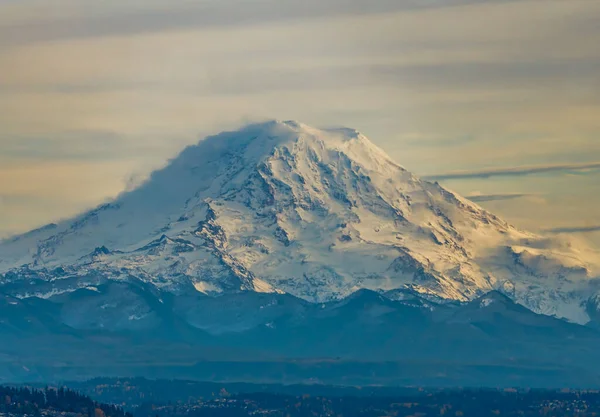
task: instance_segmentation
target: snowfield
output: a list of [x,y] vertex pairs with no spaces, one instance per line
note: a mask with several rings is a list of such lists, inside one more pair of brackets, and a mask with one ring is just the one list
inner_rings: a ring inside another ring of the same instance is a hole
[[[390,294],[399,289],[409,289],[436,299],[469,301],[495,289],[536,312],[586,324],[598,311],[599,253],[590,248],[521,231],[469,201],[435,183],[423,181],[401,167],[359,132],[351,129],[316,129],[294,121],[254,124],[240,130],[209,137],[188,148],[138,188],[80,216],[0,242],[0,290],[16,297],[50,297],[83,288],[92,288],[107,281],[136,279],[154,285],[158,290],[178,294],[197,291],[214,297],[233,292],[287,293],[311,302],[323,302],[344,298],[363,288]],[[148,312],[131,312],[129,321],[140,321]]]

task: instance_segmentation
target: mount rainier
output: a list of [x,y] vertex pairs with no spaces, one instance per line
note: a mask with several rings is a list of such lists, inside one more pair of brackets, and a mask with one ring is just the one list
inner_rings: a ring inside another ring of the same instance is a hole
[[404,169],[360,133],[351,129],[316,129],[295,121],[262,123],[207,138],[185,150],[135,190],[123,193],[111,202],[78,216],[0,242],[0,292],[21,300],[37,297],[51,300],[79,290],[93,291],[103,284],[138,281],[162,294],[181,295],[196,293],[213,297],[254,292],[290,295],[314,304],[341,300],[362,289],[375,291],[391,300],[402,300],[410,293],[441,304],[451,301],[468,302],[496,290],[535,312],[559,317],[583,324],[597,318],[599,255],[592,249],[522,231],[436,183],[425,182]]

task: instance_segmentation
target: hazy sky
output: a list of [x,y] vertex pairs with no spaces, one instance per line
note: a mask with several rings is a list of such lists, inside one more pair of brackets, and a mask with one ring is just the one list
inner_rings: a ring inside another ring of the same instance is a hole
[[21,232],[93,206],[138,183],[147,173],[202,136],[261,119],[294,119],[318,126],[343,125],[359,129],[415,174],[433,178],[526,229],[575,234],[600,241],[600,1],[594,0],[292,0],[215,0],[193,1],[157,0],[0,0],[0,237]]

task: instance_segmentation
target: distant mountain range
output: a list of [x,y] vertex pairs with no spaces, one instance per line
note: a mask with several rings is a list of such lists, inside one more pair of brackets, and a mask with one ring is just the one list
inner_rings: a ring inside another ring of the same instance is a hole
[[[420,180],[393,161],[363,135],[351,129],[321,130],[292,121],[257,124],[208,138],[188,148],[139,187],[85,214],[0,242],[0,336],[12,343],[0,347],[0,376],[10,379],[48,378],[145,373],[196,376],[204,374],[194,364],[223,361],[229,365],[204,377],[245,379],[240,363],[286,363],[336,361],[340,363],[410,363],[405,374],[371,375],[372,382],[410,383],[422,375],[427,381],[466,381],[488,366],[501,382],[511,375],[524,383],[540,377],[542,368],[555,381],[566,381],[578,371],[589,384],[600,384],[598,369],[585,363],[597,362],[600,334],[595,329],[599,311],[600,258],[597,251],[567,242],[518,230],[482,208],[435,183]],[[306,380],[296,363],[290,380]],[[315,368],[314,373],[335,382],[334,374]],[[370,367],[352,381],[369,381]],[[110,356],[110,350],[123,353],[123,361]],[[266,365],[264,378],[278,374]]]

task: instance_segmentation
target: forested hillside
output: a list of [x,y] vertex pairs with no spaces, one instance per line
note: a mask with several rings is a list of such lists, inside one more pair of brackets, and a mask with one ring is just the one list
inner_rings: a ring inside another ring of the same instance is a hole
[[47,388],[40,390],[22,387],[18,388],[0,386],[0,416],[55,416],[76,417],[132,417],[117,406],[98,403],[86,396],[72,390],[61,388],[57,389]]

